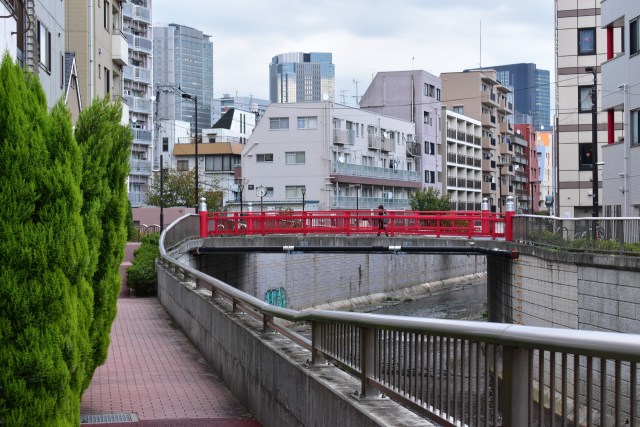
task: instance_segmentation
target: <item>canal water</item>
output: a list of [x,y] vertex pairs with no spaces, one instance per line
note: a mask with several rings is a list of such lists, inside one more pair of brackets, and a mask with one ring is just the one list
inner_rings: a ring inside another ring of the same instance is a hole
[[420,298],[409,301],[388,301],[363,308],[363,311],[379,314],[398,315],[406,316],[445,319],[470,320],[484,321],[483,313],[486,313],[487,295],[486,280],[469,283],[446,291],[430,293]]

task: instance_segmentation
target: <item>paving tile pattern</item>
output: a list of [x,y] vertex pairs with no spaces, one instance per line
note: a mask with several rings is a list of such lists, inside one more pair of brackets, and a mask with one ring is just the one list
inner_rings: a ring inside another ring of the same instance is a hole
[[[106,363],[97,369],[90,385],[82,399],[81,411],[82,415],[101,414],[137,413],[142,425],[182,426],[201,425],[259,426],[239,401],[234,397],[183,333],[177,329],[157,298],[129,298],[123,293],[118,301],[118,314],[112,327],[110,348]],[[146,420],[166,420],[154,424]],[[194,419],[201,419],[202,424],[196,424]]]

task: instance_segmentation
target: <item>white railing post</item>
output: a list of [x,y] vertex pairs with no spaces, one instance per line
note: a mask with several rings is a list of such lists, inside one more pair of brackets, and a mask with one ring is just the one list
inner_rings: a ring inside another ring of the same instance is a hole
[[360,391],[361,397],[375,397],[378,393],[376,389],[370,385],[368,379],[373,378],[375,367],[374,363],[375,347],[375,329],[362,327],[360,335],[360,353],[361,385],[361,389]]

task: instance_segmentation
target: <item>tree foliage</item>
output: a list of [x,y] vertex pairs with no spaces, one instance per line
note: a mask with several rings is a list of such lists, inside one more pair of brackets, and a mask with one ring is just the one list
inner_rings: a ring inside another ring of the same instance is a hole
[[129,172],[129,159],[133,136],[129,127],[121,125],[122,109],[121,103],[110,103],[108,98],[95,100],[89,108],[82,111],[76,124],[75,136],[83,156],[83,179],[81,187],[84,202],[82,212],[89,245],[90,281],[93,287],[93,320],[90,331],[90,337],[93,348],[93,363],[84,385],[86,389],[96,368],[106,360],[109,341],[109,332],[116,313],[116,302],[121,286],[119,267],[123,259],[127,236],[126,220],[128,207],[128,199],[126,183]]
[[155,233],[141,238],[141,246],[134,251],[134,256],[131,266],[127,268],[127,286],[135,290],[137,295],[151,295],[156,291],[157,283],[157,276],[155,270],[155,260],[159,254],[159,233]]
[[[164,203],[163,206],[180,206],[195,207],[195,169],[188,170],[164,169],[162,183],[163,186],[162,191]],[[222,199],[223,195],[217,180],[210,183],[200,177],[199,182],[199,197],[205,197],[208,210],[212,211],[219,210],[222,204]],[[155,172],[153,178],[152,184],[146,189],[147,203],[152,206],[160,206],[161,181],[159,172]]]
[[412,210],[417,211],[450,211],[450,195],[441,196],[439,191],[432,187],[425,189],[420,189],[413,193],[409,197],[409,203]]
[[81,396],[98,364],[104,360],[109,331],[115,312],[115,290],[119,285],[119,266],[124,252],[124,217],[127,198],[125,184],[128,165],[128,147],[131,141],[130,130],[119,125],[118,108],[103,103],[80,119],[86,123],[92,114],[96,114],[92,126],[78,125],[89,136],[79,145],[72,130],[70,113],[61,101],[48,113],[45,95],[36,77],[25,73],[5,54],[0,67],[0,183],[0,239],[0,424],[15,426],[48,425],[79,425]]

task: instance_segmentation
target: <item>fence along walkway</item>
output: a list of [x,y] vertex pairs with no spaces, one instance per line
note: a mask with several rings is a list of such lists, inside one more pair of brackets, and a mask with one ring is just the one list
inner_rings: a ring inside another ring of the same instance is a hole
[[[201,218],[192,214],[169,226],[161,238],[159,266],[186,281],[191,281],[209,290],[212,297],[226,299],[233,310],[241,310],[262,322],[263,333],[276,330],[311,352],[314,365],[328,360],[361,380],[360,396],[377,396],[380,392],[443,425],[499,425],[514,426],[537,425],[586,425],[591,426],[638,425],[638,363],[640,359],[640,335],[532,327],[505,324],[414,318],[316,310],[298,311],[272,306],[178,261],[170,254],[181,253],[181,244],[198,236]],[[312,336],[309,340],[281,324],[277,319],[311,323]]]

